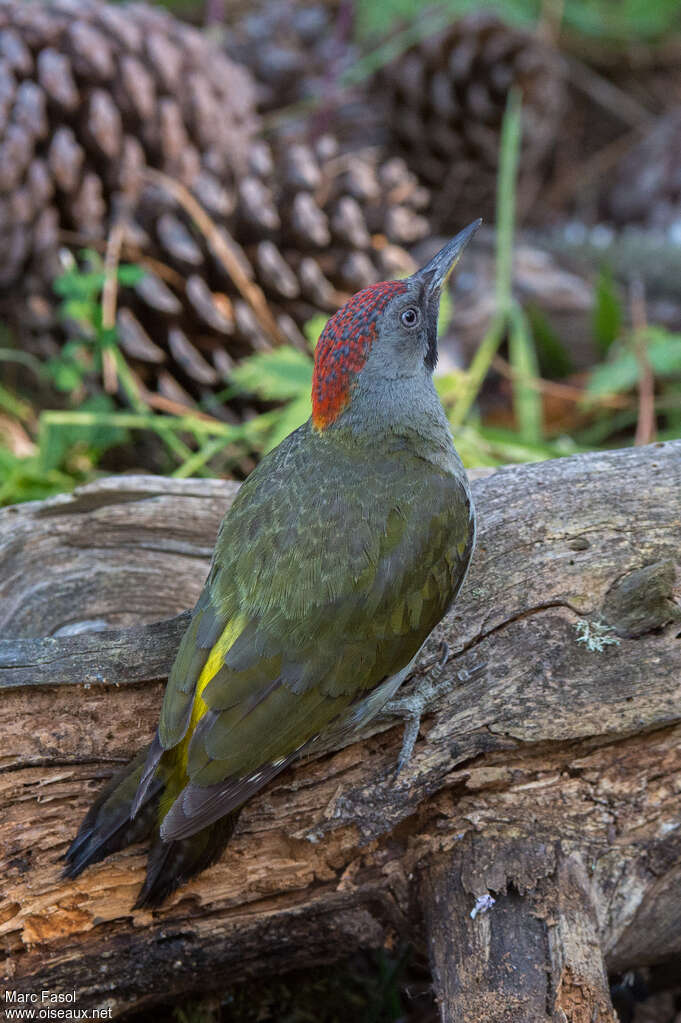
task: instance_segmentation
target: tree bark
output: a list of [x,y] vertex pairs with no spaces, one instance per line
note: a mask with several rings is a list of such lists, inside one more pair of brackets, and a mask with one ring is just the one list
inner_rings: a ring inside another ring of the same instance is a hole
[[527,840],[503,843],[496,849],[496,871],[507,856],[506,876],[515,878],[493,901],[485,894],[475,904],[467,880],[477,873],[478,843],[465,840],[452,856],[434,858],[422,871],[421,895],[430,945],[435,988],[439,994],[443,1023],[542,1023],[546,1021],[578,1023],[618,1023],[611,1004],[599,933],[597,908],[588,870],[576,851],[566,854],[563,848],[556,849],[551,875],[542,877],[536,860],[544,855],[537,843]]
[[[21,991],[76,989],[79,1008],[110,1007],[113,1014],[180,994],[218,989],[243,978],[318,962],[411,933],[423,912],[444,1020],[515,1019],[492,1013],[504,1000],[526,1019],[580,1023],[613,1018],[603,970],[619,971],[681,954],[681,632],[680,617],[681,441],[499,470],[474,482],[480,534],[471,572],[454,610],[430,638],[409,686],[421,686],[446,638],[450,651],[443,675],[452,685],[428,710],[411,762],[396,781],[393,770],[402,735],[390,707],[366,729],[362,742],[323,754],[288,771],[249,804],[222,861],[176,893],[159,912],[131,910],[144,870],[145,848],[132,846],[70,882],[60,881],[60,859],[99,786],[152,736],[166,675],[187,618],[179,616],[199,596],[219,522],[237,489],[230,483],[131,477],[99,481],[68,496],[0,511],[0,948],[5,985]],[[497,902],[471,919],[477,901],[488,894]]]

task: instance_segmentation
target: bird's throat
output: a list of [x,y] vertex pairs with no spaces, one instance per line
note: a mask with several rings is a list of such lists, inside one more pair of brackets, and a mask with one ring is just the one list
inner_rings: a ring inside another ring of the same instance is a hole
[[455,449],[449,425],[429,372],[425,371],[418,377],[400,377],[382,381],[378,397],[375,382],[365,384],[361,378],[353,390],[351,400],[340,416],[323,432],[343,445],[366,448],[385,453],[390,451],[405,450],[433,464],[446,472],[459,474],[462,470],[461,462]]

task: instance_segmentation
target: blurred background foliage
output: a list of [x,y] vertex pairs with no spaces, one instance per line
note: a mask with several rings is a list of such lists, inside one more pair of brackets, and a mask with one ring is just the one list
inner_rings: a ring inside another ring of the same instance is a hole
[[[640,0],[527,0],[442,0],[427,5],[428,10],[448,20],[481,9],[490,10],[509,22],[531,27],[546,19],[555,24],[559,19],[563,29],[593,37],[615,45],[623,43],[660,40],[664,33],[681,29],[681,12],[674,0],[663,0],[653,3]],[[371,0],[362,0],[358,5],[358,30],[363,34],[384,34],[390,31],[397,20],[410,20],[414,13],[414,5],[405,0],[389,0],[385,3],[376,3]]]
[[[409,273],[450,232],[483,211],[488,221],[443,303],[441,357],[436,382],[466,465],[494,465],[681,436],[681,182],[677,166],[681,142],[681,9],[675,0],[510,0],[501,4],[454,0],[433,4],[277,0],[273,5],[186,0],[166,4],[181,21],[154,10],[139,25],[165,34],[151,78],[129,61],[126,81],[101,72],[113,37],[93,0],[82,0],[82,21],[95,31],[85,56],[75,61],[66,39],[79,15],[65,14],[62,81],[52,94],[40,78],[40,36],[25,37],[25,53],[3,58],[15,92],[0,153],[0,188],[13,252],[0,289],[0,504],[47,497],[105,472],[139,470],[181,475],[247,474],[261,455],[307,418],[314,344],[327,318],[349,293],[372,280]],[[218,76],[203,81],[189,33],[198,30],[225,62]],[[163,61],[179,59],[196,91],[188,108],[164,77]],[[218,143],[211,140],[209,90],[234,116]],[[130,114],[145,102],[161,112],[157,137]],[[18,19],[16,0],[1,0],[5,26]],[[45,124],[25,141],[29,110]],[[113,172],[101,167],[108,146]],[[271,31],[286,18],[286,35]]]

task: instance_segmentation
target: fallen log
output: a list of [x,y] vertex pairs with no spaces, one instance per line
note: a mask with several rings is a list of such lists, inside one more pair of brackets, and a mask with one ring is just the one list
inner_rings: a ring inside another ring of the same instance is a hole
[[[60,860],[97,788],[153,734],[165,677],[186,620],[181,614],[200,592],[220,519],[237,489],[228,482],[127,477],[98,481],[67,496],[0,511],[0,976],[13,992],[75,991],[79,1008],[111,1009],[112,1017],[168,997],[220,989],[241,979],[328,960],[426,930],[435,984],[445,1021],[613,1021],[605,971],[620,971],[681,955],[681,490],[681,441],[499,470],[473,483],[480,528],[473,566],[457,605],[429,641],[409,687],[440,671],[452,686],[429,707],[411,762],[397,780],[393,770],[402,735],[390,707],[366,729],[363,742],[322,754],[285,773],[246,808],[234,839],[219,863],[176,893],[158,912],[131,910],[144,870],[145,848],[131,847],[69,882],[60,881]],[[443,638],[449,646],[447,664],[436,668]]]

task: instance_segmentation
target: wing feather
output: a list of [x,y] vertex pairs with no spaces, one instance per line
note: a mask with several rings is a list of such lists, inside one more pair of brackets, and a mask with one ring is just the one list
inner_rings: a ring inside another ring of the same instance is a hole
[[[271,454],[245,482],[221,529],[211,573],[171,672],[159,729],[161,745],[173,773],[175,798],[162,823],[163,838],[185,838],[242,804],[304,751],[317,734],[342,719],[358,699],[404,668],[447,608],[464,575],[470,555],[471,521],[466,483],[406,454],[398,461],[348,452],[346,465],[337,453],[320,480],[309,475],[310,447],[326,441],[304,427]],[[319,451],[313,464],[325,464]]]

